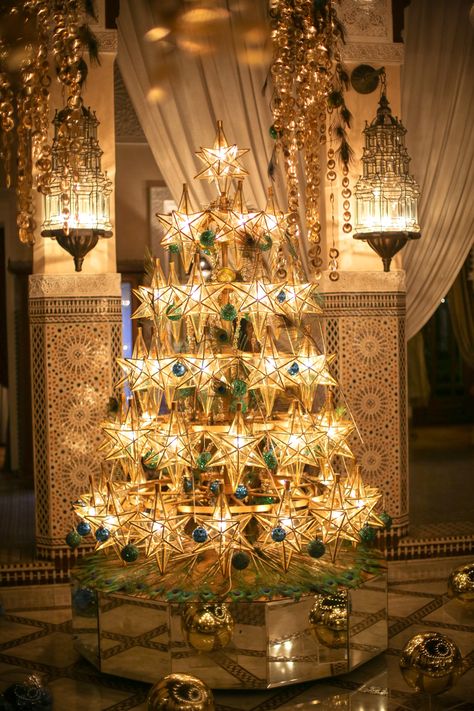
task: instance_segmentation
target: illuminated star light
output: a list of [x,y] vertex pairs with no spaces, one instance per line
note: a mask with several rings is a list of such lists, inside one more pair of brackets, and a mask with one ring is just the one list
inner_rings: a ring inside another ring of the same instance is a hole
[[244,421],[242,414],[241,403],[237,403],[235,417],[227,433],[219,433],[209,432],[209,436],[217,449],[208,465],[210,467],[225,465],[232,489],[236,488],[245,466],[266,467],[265,463],[259,454],[255,451],[262,438],[263,433],[255,435],[251,434]]
[[112,547],[120,558],[120,551],[130,541],[130,523],[135,516],[136,511],[127,507],[126,509],[123,504],[125,498],[123,488],[108,482],[106,486],[103,505],[94,510],[90,508],[88,513],[84,514],[83,518],[89,522],[95,534],[98,529],[103,528],[108,530],[110,534],[109,538],[104,541],[97,541],[95,549],[100,550]]
[[190,434],[181,414],[177,411],[177,404],[173,401],[171,411],[168,419],[156,427],[149,437],[149,448],[153,453],[153,465],[156,470],[160,470],[164,468],[172,468],[178,464],[178,469],[183,466],[193,467],[195,457],[195,444],[200,436]]
[[221,183],[223,178],[227,187],[228,178],[241,178],[247,176],[248,172],[239,164],[239,159],[249,151],[249,149],[239,149],[236,144],[229,146],[222,127],[222,121],[217,121],[217,132],[213,148],[203,148],[195,154],[207,165],[195,176],[198,179],[217,180],[218,184],[222,187]]
[[[263,528],[258,540],[258,544],[267,554],[276,554],[279,558],[284,571],[288,571],[293,554],[300,553],[304,545],[314,538],[315,521],[308,513],[307,505],[298,509],[292,499],[290,488],[290,482],[286,481],[283,495],[278,506],[274,512],[254,515]],[[272,537],[274,530],[279,527],[283,528],[285,535],[284,539],[276,542]]]
[[183,541],[185,540],[184,529],[189,520],[189,515],[183,515],[176,512],[176,506],[172,506],[166,499],[165,495],[160,491],[159,485],[155,483],[155,494],[152,508],[138,512],[132,521],[130,536],[136,546],[143,547],[146,557],[155,557],[160,574],[164,574],[173,554],[180,555],[184,553]]
[[120,418],[116,421],[103,423],[102,428],[108,439],[106,439],[99,449],[107,452],[105,459],[108,460],[126,457],[133,461],[139,460],[143,452],[147,448],[149,438],[153,431],[154,425],[152,418],[146,419],[139,416],[136,405],[133,399],[129,403],[124,421]]
[[[197,516],[196,520],[198,525],[203,527],[208,533],[208,537],[205,543],[195,545],[191,554],[198,555],[211,549],[216,555],[216,561],[215,568],[220,569],[225,578],[230,579],[232,557],[234,553],[242,550],[249,553],[252,558],[254,554],[253,548],[248,542],[244,533],[244,529],[252,518],[253,513],[232,513],[225,496],[220,490],[212,514],[207,517]],[[209,574],[213,573],[211,568]]]
[[323,541],[330,548],[332,560],[334,561],[343,541],[347,540],[355,543],[359,542],[358,523],[360,511],[354,503],[346,498],[341,484],[339,475],[335,473],[334,482],[328,488],[326,498],[322,501],[310,507],[311,512],[321,527]]
[[334,407],[333,395],[331,391],[328,391],[326,402],[321,412],[315,416],[315,429],[320,435],[315,451],[317,456],[327,460],[337,455],[353,459],[354,455],[347,441],[349,437],[354,430],[355,426],[352,420],[345,419]]
[[179,252],[185,271],[188,271],[192,261],[194,253],[199,249],[199,235],[201,231],[201,224],[204,212],[193,212],[190,206],[188,192],[186,184],[184,184],[181,198],[178,207],[177,211],[172,211],[171,215],[157,214],[158,219],[166,231],[161,241],[162,246],[167,247],[174,245],[179,245]]

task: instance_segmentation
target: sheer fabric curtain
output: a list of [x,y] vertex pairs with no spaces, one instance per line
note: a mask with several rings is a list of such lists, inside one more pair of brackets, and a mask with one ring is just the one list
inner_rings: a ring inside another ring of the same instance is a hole
[[[193,57],[177,52],[175,69],[168,83],[168,98],[160,104],[150,104],[146,96],[152,85],[156,62],[153,45],[144,40],[145,33],[156,24],[150,0],[122,0],[118,26],[119,42],[118,63],[125,84],[154,157],[175,201],[180,198],[183,181],[187,181],[193,209],[197,209],[216,197],[214,187],[203,181],[192,179],[203,166],[194,153],[201,145],[210,146],[214,138],[217,119],[222,120],[228,141],[251,151],[242,160],[249,174],[244,183],[244,196],[248,205],[263,210],[267,197],[267,189],[271,184],[281,209],[286,210],[286,193],[279,166],[276,173],[277,179],[272,183],[267,171],[274,144],[268,132],[273,120],[269,105],[270,90],[263,94],[269,64],[254,66],[240,62],[237,50],[246,52],[246,48],[236,44],[237,40],[233,23],[239,21],[239,13],[244,13],[246,4],[239,1],[233,3],[230,19],[230,44],[222,52],[207,56]],[[267,0],[256,0],[254,12],[266,22]],[[300,215],[304,215],[304,180],[301,184]],[[303,264],[308,266],[304,247],[300,252]]]
[[407,245],[401,253],[403,266],[407,274],[407,338],[411,338],[427,322],[449,290],[461,268],[473,242],[474,219],[473,200],[474,132],[472,126],[472,114],[474,107],[474,29],[469,21],[470,0],[451,0],[447,3],[430,0],[411,0],[405,19],[405,60],[402,77],[402,117],[407,130],[407,142],[412,161],[412,170],[421,187],[420,216],[422,238]]
[[474,369],[474,283],[469,280],[469,265],[467,260],[454,282],[448,294],[448,304],[454,333],[462,357],[465,362],[470,368]]
[[[175,200],[181,193],[183,180],[188,179],[190,194],[196,208],[215,197],[214,189],[204,181],[190,180],[203,166],[194,153],[202,145],[212,145],[218,118],[223,120],[225,132],[229,141],[252,151],[244,159],[249,175],[244,184],[245,197],[250,204],[263,207],[266,200],[266,188],[270,181],[267,175],[267,167],[273,148],[273,142],[269,135],[269,128],[272,122],[268,96],[261,96],[267,68],[246,66],[238,62],[235,46],[229,46],[226,51],[208,56],[194,57],[177,52],[177,66],[168,83],[168,98],[160,104],[150,104],[147,99],[156,65],[153,46],[143,39],[146,32],[155,25],[151,3],[146,0],[126,0],[121,3],[119,23],[119,67],[155,159]],[[266,3],[258,3],[263,14]],[[283,194],[277,197],[282,200]]]

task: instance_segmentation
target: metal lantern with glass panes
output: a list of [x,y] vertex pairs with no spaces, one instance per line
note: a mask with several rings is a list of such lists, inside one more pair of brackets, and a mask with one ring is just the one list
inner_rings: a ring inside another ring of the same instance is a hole
[[70,97],[65,108],[57,112],[53,121],[54,129],[54,137],[52,147],[52,166],[53,178],[44,199],[44,218],[42,236],[56,239],[60,245],[74,257],[75,271],[81,271],[85,255],[96,246],[99,237],[112,237],[109,202],[112,184],[101,168],[101,159],[102,153],[97,138],[97,128],[99,123],[94,112],[84,106],[80,97]]
[[366,241],[382,259],[385,272],[389,271],[392,257],[411,239],[418,239],[421,235],[417,217],[417,205],[419,194],[419,188],[414,178],[409,173],[409,158],[405,144],[406,130],[398,118],[393,116],[385,92],[384,76],[382,74],[382,90],[376,117],[364,130],[365,142],[362,159],[363,175],[359,177],[355,190],[356,202],[356,224],[354,238]]

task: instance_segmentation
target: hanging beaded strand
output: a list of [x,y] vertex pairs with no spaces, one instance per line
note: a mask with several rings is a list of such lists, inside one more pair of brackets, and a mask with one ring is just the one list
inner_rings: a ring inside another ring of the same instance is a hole
[[[271,104],[274,120],[270,133],[276,141],[278,151],[283,154],[289,210],[287,231],[292,252],[299,254],[298,211],[299,207],[298,176],[298,152],[302,152],[305,180],[305,213],[306,233],[310,245],[308,253],[310,263],[315,279],[320,276],[322,266],[320,205],[321,173],[320,150],[326,139],[326,115],[328,99],[336,82],[339,63],[332,60],[339,58],[338,45],[342,37],[342,31],[331,0],[322,6],[309,0],[304,0],[296,4],[286,0],[275,0],[271,5],[270,12],[273,48],[273,59],[271,70],[274,91]],[[298,256],[296,262],[296,273],[302,273],[301,263]]]
[[329,131],[330,139],[330,146],[327,152],[327,170],[326,177],[330,184],[330,193],[329,198],[331,209],[331,246],[329,250],[329,260],[328,264],[329,274],[330,281],[335,281],[339,280],[338,265],[339,250],[336,248],[335,239],[336,228],[335,211],[335,203],[334,186],[337,176],[335,169],[336,165],[335,158],[335,152],[333,146],[332,131],[330,127]]

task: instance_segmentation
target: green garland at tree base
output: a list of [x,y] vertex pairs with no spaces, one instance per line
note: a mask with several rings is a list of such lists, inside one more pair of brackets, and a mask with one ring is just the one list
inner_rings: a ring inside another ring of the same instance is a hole
[[385,562],[380,552],[371,547],[345,545],[338,554],[337,562],[326,560],[308,560],[308,556],[293,554],[287,573],[282,572],[268,555],[261,566],[257,556],[245,570],[231,570],[230,574],[216,573],[215,567],[219,562],[206,556],[191,565],[189,561],[173,564],[172,569],[161,576],[154,558],[125,565],[115,556],[101,551],[88,556],[79,561],[72,574],[80,586],[106,593],[120,593],[180,603],[196,600],[207,602],[266,601],[287,598],[297,600],[307,594],[331,594],[342,588],[358,588],[370,577],[385,572]]

